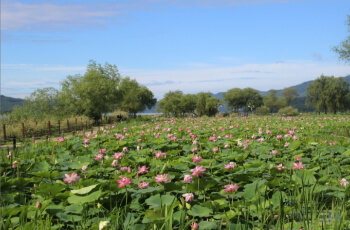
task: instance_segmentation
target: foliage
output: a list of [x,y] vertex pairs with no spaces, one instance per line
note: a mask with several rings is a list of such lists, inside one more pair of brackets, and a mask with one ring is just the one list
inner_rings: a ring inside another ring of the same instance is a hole
[[295,116],[299,114],[298,111],[298,109],[294,109],[293,107],[289,106],[284,108],[279,109],[278,114],[280,115],[291,116]]
[[269,108],[266,106],[261,106],[257,108],[257,114],[262,115],[266,115],[270,112],[270,108]]
[[179,116],[181,113],[181,97],[183,96],[183,92],[178,90],[176,91],[170,91],[164,95],[163,99],[158,102],[158,107],[156,110],[164,113],[165,115],[170,116]]
[[96,120],[101,119],[102,114],[114,111],[121,102],[122,100],[122,95],[119,89],[119,85],[121,80],[121,77],[116,66],[107,63],[103,66],[91,60],[87,68],[87,72],[82,76],[79,74],[73,76],[69,76],[61,83],[62,87],[62,92],[60,96],[60,100],[64,106],[71,114],[83,114]]
[[299,95],[296,90],[295,88],[290,87],[288,88],[284,88],[281,93],[285,98],[288,105],[290,105]]
[[215,116],[216,113],[218,113],[218,109],[220,105],[220,100],[210,95],[212,94],[208,92],[207,93],[203,92],[201,92],[197,94],[197,104],[196,109],[197,115],[202,116],[206,115],[207,116]]
[[287,106],[287,102],[285,98],[278,98],[276,94],[277,91],[273,89],[272,88],[269,92],[269,95],[264,97],[264,105],[268,107],[270,110],[270,112],[277,112],[279,109]]
[[[350,34],[348,37],[337,46],[333,47],[333,51],[339,54],[339,59],[344,61],[350,63]],[[350,31],[350,15],[347,16],[347,21],[346,23],[348,27],[348,31]]]
[[[349,116],[305,116],[301,117],[253,116],[249,117],[162,118],[154,117],[146,122],[131,121],[100,131],[98,135],[76,136],[62,140],[27,145],[9,152],[6,148],[1,150],[1,229],[104,229],[190,229],[192,225],[203,229],[321,229],[348,229],[350,225],[349,181],[350,167],[349,134],[345,133],[350,121]],[[158,183],[155,178],[169,178]]]
[[135,79],[131,80],[128,76],[122,80],[120,84],[120,88],[121,94],[123,99],[119,106],[121,110],[126,111],[130,113],[135,117],[136,117],[136,113],[139,112],[143,111],[147,108],[149,109],[155,105],[157,101],[153,94],[146,86],[142,86],[138,84],[138,83]]
[[239,89],[241,88],[234,88],[229,90],[225,93],[223,93],[223,101],[227,103],[227,109],[237,111],[241,109],[252,112],[257,108],[263,104],[263,99],[261,95],[260,95],[258,91],[251,88]]
[[326,76],[322,75],[314,81],[308,85],[306,103],[316,108],[319,113],[323,110],[326,114],[330,109],[334,113],[342,109],[346,108],[349,103],[349,84],[342,77],[336,78],[333,76]]

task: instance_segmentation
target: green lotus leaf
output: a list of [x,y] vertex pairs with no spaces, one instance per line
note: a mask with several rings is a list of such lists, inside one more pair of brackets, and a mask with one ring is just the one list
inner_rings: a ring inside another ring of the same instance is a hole
[[211,222],[207,221],[202,221],[198,224],[200,229],[217,229],[218,227],[217,223],[215,222],[209,221]]
[[85,196],[79,196],[75,195],[71,196],[68,198],[68,202],[71,204],[82,204],[95,201],[99,199],[99,198],[103,191],[99,190],[97,191]]
[[205,217],[209,217],[213,211],[212,209],[205,207],[203,207],[199,205],[194,205],[189,211],[188,209],[188,214],[192,216]]
[[76,190],[72,190],[70,191],[74,194],[78,194],[81,195],[86,194],[93,190],[97,185],[98,187],[98,184],[94,184],[96,185],[93,185],[86,187]]

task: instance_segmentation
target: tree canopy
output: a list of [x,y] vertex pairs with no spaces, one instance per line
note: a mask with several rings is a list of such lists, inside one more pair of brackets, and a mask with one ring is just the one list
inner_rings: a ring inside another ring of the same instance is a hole
[[243,109],[251,112],[263,104],[263,99],[261,95],[260,95],[258,91],[251,88],[239,89],[241,88],[233,88],[226,91],[228,92],[223,93],[223,101],[227,103],[227,105],[226,106],[228,110],[239,111],[237,110]]
[[[333,47],[333,51],[339,54],[339,59],[344,61],[350,63],[350,35],[348,35],[346,39],[341,42],[338,46]],[[346,23],[348,27],[348,31],[350,32],[350,14],[349,16],[348,14]]]
[[135,79],[130,79],[128,76],[121,81],[120,88],[121,94],[123,99],[119,107],[122,110],[133,114],[134,117],[136,117],[136,113],[139,112],[143,111],[147,108],[149,109],[155,105],[157,101],[152,92],[145,86],[141,86]]
[[326,114],[330,109],[334,114],[339,110],[346,108],[347,105],[349,105],[349,84],[342,77],[336,78],[333,76],[326,76],[322,75],[313,82],[309,84],[307,88],[306,103],[314,107],[319,113],[323,110]]
[[103,66],[91,60],[87,68],[87,72],[82,76],[79,74],[73,76],[69,76],[61,83],[62,89],[61,100],[70,111],[75,114],[82,114],[97,120],[101,118],[102,114],[114,111],[121,102],[122,100],[122,95],[119,88],[121,78],[116,65],[112,65],[107,63]]

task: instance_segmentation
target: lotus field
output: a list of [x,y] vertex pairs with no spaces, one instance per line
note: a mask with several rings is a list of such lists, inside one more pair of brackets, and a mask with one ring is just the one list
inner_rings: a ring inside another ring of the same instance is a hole
[[152,117],[147,122],[135,120],[117,124],[84,137],[58,138],[53,141],[33,144],[14,149],[1,149],[1,229],[166,229],[350,229],[350,134],[350,116],[319,116],[307,115],[294,117],[267,116],[198,118],[174,118]]

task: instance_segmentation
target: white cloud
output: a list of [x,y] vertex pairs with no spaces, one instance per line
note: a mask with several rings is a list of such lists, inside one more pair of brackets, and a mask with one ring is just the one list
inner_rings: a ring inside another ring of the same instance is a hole
[[11,0],[2,0],[1,19],[1,30],[10,31],[21,29],[22,30],[31,30],[44,29],[42,28],[53,30],[58,28],[85,27],[90,27],[96,25],[102,25],[108,21],[108,17],[118,15],[118,11],[108,8],[108,5],[95,3],[96,4],[64,4],[42,3],[23,3]]
[[[230,67],[221,67],[183,70],[179,69],[175,70],[152,70],[130,69],[124,69],[120,68],[121,72],[134,78],[141,84],[146,85],[155,95],[160,100],[165,93],[171,90],[181,90],[185,93],[197,93],[201,91],[209,91],[213,93],[224,92],[231,88],[242,88],[251,87],[258,90],[266,91],[270,89],[281,89],[315,79],[322,74],[336,77],[345,76],[350,74],[350,69],[348,65],[330,64],[306,61],[286,61],[282,63],[248,64]],[[158,82],[163,84],[154,84],[154,82]]]

